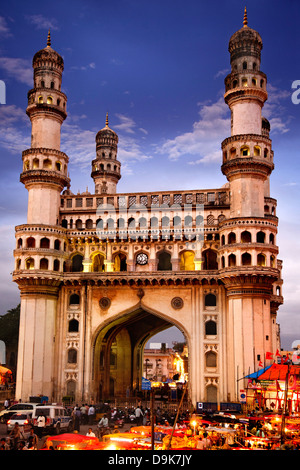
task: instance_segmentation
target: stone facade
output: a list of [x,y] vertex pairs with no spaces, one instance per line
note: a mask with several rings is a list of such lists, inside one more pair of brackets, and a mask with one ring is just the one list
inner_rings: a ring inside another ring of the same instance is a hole
[[281,261],[278,260],[276,202],[269,194],[269,178],[273,168],[273,153],[269,136],[270,126],[261,113],[266,97],[266,76],[260,69],[262,41],[258,33],[249,27],[245,16],[244,26],[230,38],[231,72],[225,79],[225,100],[232,113],[231,135],[222,143],[223,161],[221,169],[229,183],[218,189],[117,194],[117,184],[121,176],[121,165],[117,158],[118,135],[107,124],[96,135],[96,158],[91,162],[95,193],[72,194],[68,174],[68,156],[60,150],[60,128],[66,116],[66,97],[61,91],[63,59],[52,49],[49,36],[47,46],[36,54],[33,61],[34,87],[28,94],[27,112],[32,124],[32,147],[24,151],[21,181],[29,192],[27,223],[16,227],[15,269],[12,278],[20,287],[21,311],[16,398],[24,400],[40,394],[49,396],[50,400],[61,401],[63,396],[72,395],[76,401],[98,400],[126,395],[128,388],[133,392],[141,388],[144,346],[154,334],[174,325],[184,334],[188,348],[188,395],[194,405],[199,401],[222,402],[238,400],[238,390],[243,387],[242,377],[255,370],[267,351],[275,352],[280,346],[279,327],[276,321],[277,310],[282,301]]

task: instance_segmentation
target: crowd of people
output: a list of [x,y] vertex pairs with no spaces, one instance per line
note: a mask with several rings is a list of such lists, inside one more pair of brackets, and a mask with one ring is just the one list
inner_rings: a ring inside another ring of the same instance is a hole
[[[150,425],[150,409],[139,403],[135,406],[118,408],[106,403],[102,403],[97,405],[91,404],[83,403],[67,408],[72,416],[73,432],[78,433],[84,432],[87,436],[97,437],[101,440],[102,436],[107,433],[113,432],[127,424],[130,426],[143,426]],[[43,445],[43,433],[41,431],[44,427],[38,423],[30,431],[30,435],[25,434],[21,426],[17,422],[14,427],[8,434],[6,438],[2,438],[0,442],[0,450],[35,450],[39,448]],[[165,425],[173,425],[176,413],[168,413],[157,407],[155,410],[155,420],[156,424]],[[186,414],[182,414],[181,419],[186,418]],[[88,430],[86,433],[86,426],[88,426]]]
[[[193,439],[197,442],[194,447],[200,450],[219,449],[230,449],[236,447],[249,448],[255,445],[259,448],[270,449],[277,449],[281,447],[278,437],[280,430],[271,425],[269,421],[262,420],[255,416],[249,416],[247,424],[236,419],[228,420],[225,427],[224,423],[227,418],[220,416],[206,416],[192,415],[187,411],[182,411],[178,416],[176,410],[169,412],[157,406],[154,411],[155,426],[165,427],[172,427],[176,418],[176,431],[181,430],[186,440]],[[146,426],[151,425],[151,413],[149,408],[145,407],[140,403],[133,407],[126,407],[118,408],[106,403],[96,405],[90,404],[77,404],[73,407],[69,407],[69,411],[72,418],[73,432],[92,437],[96,437],[101,441],[104,435],[120,430],[125,426],[129,431],[131,427]],[[0,450],[35,450],[42,447],[44,437],[37,425],[25,435],[22,427],[17,422],[6,438],[0,439]],[[300,446],[300,436],[299,443],[293,442],[293,448],[298,450]],[[252,442],[248,437],[251,436]]]

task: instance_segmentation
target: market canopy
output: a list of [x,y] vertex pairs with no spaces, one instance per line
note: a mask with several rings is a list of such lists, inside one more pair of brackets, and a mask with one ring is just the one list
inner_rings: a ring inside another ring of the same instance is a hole
[[0,365],[0,375],[12,375],[12,371],[5,367]]
[[259,374],[258,380],[284,380],[287,378],[287,374],[296,376],[296,375],[300,376],[300,366],[294,365],[283,364],[279,364],[273,363],[271,366],[260,375]]
[[263,373],[268,370],[271,366],[268,366],[255,372],[244,377],[242,378],[256,379],[258,380]]

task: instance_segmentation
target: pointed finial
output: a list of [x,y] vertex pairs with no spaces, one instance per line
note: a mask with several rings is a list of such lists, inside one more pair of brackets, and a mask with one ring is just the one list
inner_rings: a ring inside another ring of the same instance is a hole
[[108,111],[106,114],[106,127],[108,127]]
[[244,13],[244,15],[243,24],[245,28],[248,24],[247,11],[245,6]]
[[50,29],[49,29],[48,33],[47,42],[47,46],[50,47],[51,46],[51,42]]

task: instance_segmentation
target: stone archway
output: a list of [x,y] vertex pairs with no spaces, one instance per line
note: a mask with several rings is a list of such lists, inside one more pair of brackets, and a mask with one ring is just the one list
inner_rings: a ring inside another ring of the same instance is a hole
[[141,390],[141,381],[143,373],[143,356],[144,346],[151,337],[164,330],[177,325],[173,323],[168,319],[149,311],[142,307],[138,307],[134,311],[119,316],[101,328],[94,341],[93,370],[95,396],[97,401],[115,397],[125,397],[128,388],[132,394]]

